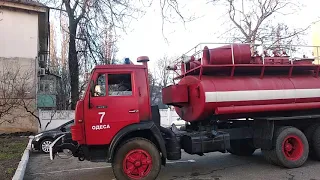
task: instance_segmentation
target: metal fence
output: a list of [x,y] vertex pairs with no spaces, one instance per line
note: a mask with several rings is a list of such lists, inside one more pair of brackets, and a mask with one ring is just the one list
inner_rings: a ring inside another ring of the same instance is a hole
[[[281,50],[285,50],[288,54],[289,55],[291,60],[299,58],[303,58],[303,56],[307,57],[308,58],[313,58],[315,59],[314,63],[316,64],[320,64],[320,46],[298,45],[288,44],[290,45],[269,44],[264,44],[242,43],[222,43],[216,42],[218,43],[200,43],[195,46],[185,53],[184,52],[183,56],[195,56],[195,58],[201,58],[204,47],[206,46],[210,49],[217,48],[226,45],[230,45],[231,47],[232,58],[234,57],[233,50],[233,44],[247,44],[251,46],[252,51],[256,51],[260,52],[263,57],[263,51],[272,51],[275,49]],[[175,61],[176,62],[182,61],[181,60],[182,55],[180,58]],[[234,59],[232,61],[234,64]]]
[[[181,55],[178,59],[174,60],[171,66],[177,68],[174,71],[168,70],[168,75],[174,79],[178,74],[178,76],[182,74],[182,70],[180,65],[187,57],[187,59],[192,56],[196,59],[202,59],[203,51],[205,46],[207,46],[209,50],[212,49],[224,46],[229,45],[231,46],[231,50],[232,62],[234,65],[234,44],[246,44],[250,45],[251,55],[256,55],[252,52],[256,52],[261,55],[263,65],[265,62],[265,50],[269,54],[273,54],[272,51],[276,49],[280,51],[285,51],[289,58],[292,65],[293,61],[302,59],[303,58],[314,59],[313,64],[320,64],[320,46],[297,45],[290,45],[268,44],[263,44],[241,43],[224,43],[216,42],[218,43],[203,42],[205,43],[200,43]],[[174,81],[169,83],[175,84],[176,82]],[[201,60],[201,65],[203,62]],[[186,68],[186,66],[183,67]]]

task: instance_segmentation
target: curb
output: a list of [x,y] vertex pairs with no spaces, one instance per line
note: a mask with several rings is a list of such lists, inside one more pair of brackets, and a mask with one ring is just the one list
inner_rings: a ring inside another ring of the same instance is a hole
[[29,154],[31,149],[31,145],[32,139],[33,138],[29,137],[29,141],[27,146],[24,152],[20,162],[12,179],[13,180],[23,180],[26,168],[29,158]]

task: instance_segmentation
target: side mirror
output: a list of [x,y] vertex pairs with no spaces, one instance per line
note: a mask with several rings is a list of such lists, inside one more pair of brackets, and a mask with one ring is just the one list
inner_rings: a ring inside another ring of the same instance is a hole
[[66,128],[65,127],[61,127],[61,131],[64,132],[66,131]]
[[90,82],[90,91],[91,97],[94,93],[95,89],[94,85],[94,81],[92,79]]

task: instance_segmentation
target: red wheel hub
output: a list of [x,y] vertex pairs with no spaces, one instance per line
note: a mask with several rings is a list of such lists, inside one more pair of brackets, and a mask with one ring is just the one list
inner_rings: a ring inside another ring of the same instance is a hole
[[123,161],[123,170],[125,174],[129,177],[133,179],[140,179],[146,177],[150,172],[152,168],[152,158],[150,154],[144,150],[140,149],[135,149],[128,152]]
[[285,138],[282,145],[282,150],[284,154],[287,159],[295,161],[296,160],[300,159],[303,153],[304,149],[304,145],[299,137],[295,135],[290,135]]

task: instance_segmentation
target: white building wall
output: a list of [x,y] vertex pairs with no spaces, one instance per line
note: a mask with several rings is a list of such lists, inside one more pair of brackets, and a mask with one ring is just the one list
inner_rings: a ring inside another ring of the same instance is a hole
[[14,10],[16,11],[0,8],[1,13],[0,14],[0,57],[9,58],[15,57],[26,58],[34,58],[37,56],[38,46],[38,15],[37,13]]
[[49,130],[57,127],[73,119],[74,119],[74,111],[72,110],[51,111],[45,111],[39,110],[39,116],[41,124],[41,126],[40,131]]
[[[36,94],[35,92],[36,82],[36,69],[37,65],[36,58],[39,48],[38,44],[39,40],[38,29],[38,14],[30,11],[24,11],[17,9],[8,9],[1,5],[1,4],[5,3],[0,0],[0,73],[3,71],[7,71],[15,73],[19,71],[21,76],[18,80],[22,80],[22,78],[27,77],[28,85],[26,91],[28,98],[32,98],[28,102],[28,107],[31,112],[35,109],[36,102],[35,98]],[[38,132],[38,121],[23,109],[19,108],[12,113],[8,119],[15,119],[14,123],[9,123],[5,122],[0,125],[0,133],[6,132],[5,133],[24,131]]]

